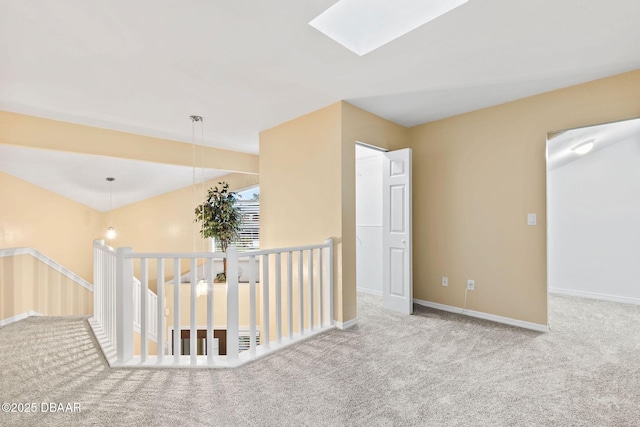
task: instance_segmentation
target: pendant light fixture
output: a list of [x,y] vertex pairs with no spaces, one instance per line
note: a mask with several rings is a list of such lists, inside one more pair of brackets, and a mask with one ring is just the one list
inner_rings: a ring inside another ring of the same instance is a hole
[[116,236],[115,228],[113,226],[112,200],[112,183],[116,179],[113,177],[107,177],[106,179],[109,183],[109,210],[110,214],[109,223],[107,230],[106,236],[109,241],[114,240]]
[[[193,159],[192,174],[193,196],[194,203],[197,207],[197,194],[196,169],[197,165],[196,144],[196,123],[200,123],[201,131],[200,162],[201,166],[201,194],[202,198],[201,203],[204,203],[204,197],[205,193],[204,189],[205,185],[204,180],[204,141],[203,116],[191,115],[190,118],[192,122],[192,161]],[[204,277],[204,266],[203,264],[202,274],[196,284],[196,297],[207,295],[208,284]],[[195,220],[194,222],[193,239],[193,251],[196,252],[197,248],[197,237],[198,231]],[[204,240],[202,251],[204,252]]]

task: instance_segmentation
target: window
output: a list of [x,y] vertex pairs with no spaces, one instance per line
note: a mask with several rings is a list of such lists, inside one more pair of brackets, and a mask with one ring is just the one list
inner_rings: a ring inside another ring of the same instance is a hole
[[240,251],[254,249],[259,249],[260,243],[259,239],[260,227],[260,187],[254,187],[238,193],[238,200],[236,203],[240,211],[242,219],[241,229],[239,233],[238,238],[235,243]]
[[[227,331],[224,329],[214,329],[213,333],[214,337],[214,350],[217,354],[222,356],[227,354],[226,343],[226,337]],[[207,346],[206,329],[197,329],[197,338],[196,349],[197,355],[207,355]],[[181,329],[181,334],[180,347],[181,355],[190,355],[190,329]],[[250,350],[250,331],[242,329],[239,332],[239,352]],[[169,349],[170,355],[173,350],[173,331],[170,327],[169,332],[171,339],[171,346]],[[256,345],[260,345],[260,331],[256,329],[256,335],[255,339]]]

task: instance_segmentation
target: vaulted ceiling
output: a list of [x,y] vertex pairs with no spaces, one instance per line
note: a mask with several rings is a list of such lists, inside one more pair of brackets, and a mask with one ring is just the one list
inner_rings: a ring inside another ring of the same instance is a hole
[[208,145],[257,154],[259,132],[342,99],[397,123],[409,126],[639,68],[640,2],[634,0],[590,1],[578,0],[473,0],[367,55],[357,56],[307,24],[336,0],[223,1],[213,0],[154,1],[0,0],[0,109],[8,111],[183,141],[191,142],[191,113],[204,116],[204,141]]

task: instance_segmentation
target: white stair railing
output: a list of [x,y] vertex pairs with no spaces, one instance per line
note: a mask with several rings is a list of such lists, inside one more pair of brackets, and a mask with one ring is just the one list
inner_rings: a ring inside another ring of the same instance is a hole
[[107,359],[110,363],[114,361],[116,350],[116,300],[115,296],[116,276],[116,252],[110,247],[104,244],[103,240],[95,240],[93,247],[94,269],[93,285],[94,283],[94,307],[93,316],[90,320],[90,323],[93,328],[97,338]]
[[[237,248],[229,247],[226,253],[135,253],[129,248],[120,248],[115,251],[99,241],[94,245],[95,263],[94,283],[98,283],[95,301],[95,323],[104,331],[107,345],[101,344],[106,353],[108,349],[116,355],[110,359],[111,366],[202,366],[213,367],[236,366],[300,340],[333,327],[333,242],[329,239],[322,244],[276,249],[249,251],[239,254]],[[214,355],[214,309],[222,305],[226,310],[226,356]],[[172,357],[165,358],[165,331],[169,326],[165,319],[165,285],[173,283],[173,338]],[[204,284],[206,301],[206,356],[197,354],[196,340],[198,328],[198,300]],[[214,300],[214,260],[223,258],[227,260],[227,283],[215,286],[225,286],[226,301]],[[181,323],[181,311],[185,311],[181,299],[181,288],[188,285],[189,343],[189,355],[183,355],[181,349],[181,331],[187,328]],[[249,349],[239,353],[240,311],[244,315],[242,329],[249,330]],[[239,283],[239,261],[249,264],[249,283]],[[157,295],[149,290],[149,266],[155,266]],[[139,330],[140,334],[140,355],[134,355],[134,329]],[[157,341],[157,354],[150,354],[148,340]],[[189,284],[180,284],[184,269],[189,271]],[[139,273],[139,282],[133,277],[134,267]],[[166,276],[172,278],[165,284]]]

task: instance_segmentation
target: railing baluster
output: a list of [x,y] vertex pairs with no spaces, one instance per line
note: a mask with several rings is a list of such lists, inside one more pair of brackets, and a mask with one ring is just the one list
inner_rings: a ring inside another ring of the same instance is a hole
[[275,265],[276,269],[275,274],[276,286],[275,290],[276,304],[275,311],[276,309],[276,337],[277,343],[281,343],[282,333],[282,321],[281,282],[281,255],[278,251],[275,255]]
[[327,239],[324,243],[328,245],[327,252],[327,260],[326,267],[327,271],[325,275],[328,279],[327,290],[327,307],[328,311],[327,316],[329,325],[334,325],[334,303],[333,298],[334,286],[333,253],[333,239]]
[[140,317],[141,339],[141,361],[143,362],[147,360],[148,356],[148,324],[147,319],[148,279],[147,258],[142,258],[140,262],[141,279],[140,294],[140,305],[139,309]]
[[214,264],[213,259],[208,259],[205,266],[205,277],[207,284],[207,340],[206,338],[207,346],[207,361],[208,365],[213,366],[215,362],[215,357],[217,354],[214,353],[214,301],[213,299],[214,295],[213,276],[214,278],[213,270]]
[[298,307],[299,333],[301,336],[304,335],[304,286],[303,288],[304,280],[303,267],[304,261],[303,252],[301,249],[298,253],[298,280],[299,302]]
[[190,365],[196,365],[197,361],[197,319],[196,315],[197,289],[197,266],[196,259],[192,258],[190,261]]
[[238,263],[238,251],[237,247],[231,246],[227,248],[227,296],[227,338],[226,342],[227,348],[227,360],[230,366],[237,365],[239,350],[239,314]]
[[106,260],[106,267],[110,274],[106,283],[106,293],[108,300],[108,305],[105,313],[107,330],[110,338],[114,344],[114,349],[117,349],[117,342],[113,325],[114,314],[116,309],[115,302],[115,284],[116,278],[115,259],[113,256],[109,256]]
[[319,310],[318,308],[319,326],[322,328],[324,325],[324,308],[323,303],[324,305],[323,282],[323,250],[322,248],[318,250],[318,300]]
[[174,287],[174,320],[173,343],[174,364],[180,364],[181,348],[180,314],[180,283],[181,279],[180,258],[174,258],[174,277],[173,281]]
[[256,270],[255,272],[256,265],[256,260],[255,256],[249,256],[249,275],[250,297],[250,354],[253,358],[256,353],[256,308]]
[[116,327],[117,310],[117,260],[112,257],[109,261],[111,270],[116,272],[113,276],[111,282],[110,287],[112,306],[110,312],[110,321],[109,323],[111,335],[117,343],[118,339]]
[[113,307],[111,313],[111,328],[112,334],[117,342],[117,333],[118,335],[117,326],[117,312],[118,308],[117,301],[117,260],[112,258],[111,261],[112,267],[116,272],[112,280],[112,285],[111,290],[113,297]]
[[262,282],[263,298],[263,343],[266,349],[269,349],[270,345],[270,328],[269,295],[269,254],[264,254],[262,259],[263,267],[263,276],[261,282]]
[[157,316],[156,335],[158,364],[162,363],[164,359],[164,349],[165,345],[164,340],[164,258],[157,258],[157,297],[156,301],[157,307]]
[[93,315],[96,319],[96,320],[100,321],[99,314],[99,307],[100,301],[99,297],[100,287],[99,279],[101,274],[101,270],[99,268],[99,259],[100,251],[94,246],[99,242],[94,240],[93,255],[93,283],[94,287],[93,310]]
[[293,304],[292,300],[293,296],[292,291],[292,253],[290,250],[287,254],[287,310],[288,328],[289,338],[292,339],[293,337]]
[[133,260],[125,258],[125,255],[131,253],[131,248],[119,248],[117,251],[117,268],[116,299],[117,303],[116,310],[116,317],[117,321],[116,328],[117,354],[117,359],[120,365],[130,361],[133,355],[133,327],[132,304],[133,263]]
[[[117,344],[116,337],[112,333],[111,325],[112,314],[112,310],[115,310],[115,296],[112,291],[114,290],[113,284],[113,280],[115,280],[115,274],[110,274],[107,279],[105,288],[107,301],[107,309],[105,315],[105,330],[107,334],[114,344],[114,349],[117,349]],[[114,273],[114,271],[111,267],[111,260],[107,259],[105,263],[107,269],[110,273]]]
[[309,294],[309,330],[313,332],[314,326],[314,297],[313,274],[313,249],[309,249],[308,266],[308,272]]
[[116,273],[111,276],[109,287],[109,297],[110,305],[108,323],[108,327],[109,335],[116,344],[116,350],[117,348],[118,339],[116,335],[115,324],[116,300],[116,283],[117,271],[114,258],[110,257],[109,262],[109,271]]

